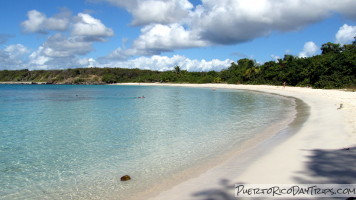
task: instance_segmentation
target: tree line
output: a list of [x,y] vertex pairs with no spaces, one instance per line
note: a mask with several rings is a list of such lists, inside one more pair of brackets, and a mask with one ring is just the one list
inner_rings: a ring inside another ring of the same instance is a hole
[[291,55],[285,55],[283,59],[279,59],[276,61],[270,61],[263,64],[258,64],[253,60],[245,58],[232,63],[230,67],[220,72],[213,71],[205,72],[189,72],[177,66],[172,70],[163,72],[147,70],[118,68],[79,68],[60,70],[4,70],[0,71],[0,82],[14,81],[25,82],[45,82],[51,84],[102,84],[132,82],[156,82],[189,83],[218,83],[241,84],[258,84],[281,85],[285,82],[291,86],[308,86],[316,88],[355,88],[356,84],[356,39],[352,44],[342,45],[329,42],[321,46],[321,55],[305,58],[298,57]]

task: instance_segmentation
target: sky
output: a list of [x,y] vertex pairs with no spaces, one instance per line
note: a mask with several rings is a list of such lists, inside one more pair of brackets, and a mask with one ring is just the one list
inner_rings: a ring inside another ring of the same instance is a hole
[[253,59],[260,64],[282,58],[287,54],[302,57],[308,57],[320,54],[321,45],[328,42],[338,43],[342,45],[352,43],[356,34],[356,0],[0,0],[0,70],[17,70],[21,69],[40,70],[64,69],[68,68],[107,67],[135,68],[165,71],[172,70],[176,65],[187,71],[218,71],[228,68],[231,63],[243,58]]

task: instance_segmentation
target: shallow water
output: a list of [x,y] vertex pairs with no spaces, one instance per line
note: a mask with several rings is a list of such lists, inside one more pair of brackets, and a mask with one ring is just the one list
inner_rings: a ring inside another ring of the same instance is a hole
[[[0,85],[0,199],[123,199],[127,195],[143,190],[155,182],[165,179],[181,171],[235,147],[259,133],[268,126],[285,118],[293,111],[295,103],[291,99],[279,96],[260,93],[232,90],[216,90],[197,88],[141,86],[77,86],[55,85]],[[120,182],[120,176],[130,174],[134,179],[127,182]]]

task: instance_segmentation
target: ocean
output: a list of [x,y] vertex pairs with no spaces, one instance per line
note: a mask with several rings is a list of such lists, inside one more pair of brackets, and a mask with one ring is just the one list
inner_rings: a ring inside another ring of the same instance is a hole
[[[125,199],[135,193],[144,191],[158,183],[194,166],[217,157],[223,153],[233,149],[260,133],[271,125],[291,116],[295,109],[295,101],[291,98],[257,92],[223,89],[153,86],[71,85],[0,85],[0,199]],[[133,179],[126,182],[120,182],[120,177],[127,174]]]

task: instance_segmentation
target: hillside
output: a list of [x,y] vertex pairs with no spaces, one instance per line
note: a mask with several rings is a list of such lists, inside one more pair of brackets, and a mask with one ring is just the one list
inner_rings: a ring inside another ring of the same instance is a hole
[[308,86],[316,88],[355,88],[356,84],[356,40],[351,44],[340,46],[339,44],[329,43],[323,44],[321,48],[322,54],[308,58],[301,58],[286,54],[284,58],[277,61],[270,61],[260,65],[253,60],[244,58],[237,61],[237,63],[232,63],[229,68],[220,72],[211,71],[209,72],[189,72],[181,69],[177,66],[171,71],[167,71],[163,72],[137,69],[110,68],[80,68],[60,70],[6,70],[0,71],[0,82],[43,82],[51,84],[101,84],[131,82],[153,82],[194,83],[219,83],[223,82],[233,84],[259,84],[280,85],[284,83],[291,86]]

